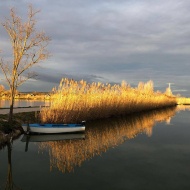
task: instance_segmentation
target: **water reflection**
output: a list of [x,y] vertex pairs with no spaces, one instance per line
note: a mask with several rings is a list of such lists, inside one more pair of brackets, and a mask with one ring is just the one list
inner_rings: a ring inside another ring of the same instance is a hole
[[[6,149],[6,155],[2,154],[0,181],[0,189],[16,189],[15,183],[25,189],[62,189],[75,189],[76,187],[80,189],[87,189],[91,185],[93,189],[104,189],[108,188],[119,189],[121,183],[120,179],[124,179],[122,189],[126,189],[134,186],[138,189],[148,183],[147,189],[152,189],[154,188],[161,189],[160,184],[166,184],[165,189],[185,189],[184,186],[189,186],[188,178],[190,173],[188,172],[189,138],[189,122],[184,123],[183,126],[177,127],[184,119],[188,119],[189,111],[183,115],[179,114],[175,119],[171,119],[177,111],[184,110],[184,107],[177,107],[168,109],[145,113],[126,117],[109,119],[96,121],[89,123],[88,121],[85,134],[85,138],[70,138],[63,140],[50,136],[30,136],[28,150],[27,154],[24,152],[25,144],[27,140],[23,138],[24,143],[14,141],[14,150],[5,144],[0,144],[0,148]],[[124,144],[116,149],[110,151],[101,158],[97,157],[90,162],[84,164],[85,160],[89,160],[95,156],[101,154],[111,148],[117,146],[127,140],[133,138],[142,133],[145,134],[141,137]],[[168,124],[175,124],[170,127],[163,128],[166,126],[161,124],[154,128],[155,122],[165,122]],[[155,134],[149,141],[143,137]],[[74,171],[76,172],[62,175],[62,173]],[[48,172],[50,163],[50,168],[52,172]],[[84,166],[77,170],[80,165]],[[11,153],[13,154],[11,162]],[[144,145],[144,139],[146,142]],[[107,182],[109,179],[109,185]],[[72,183],[74,181],[77,183]]]
[[189,110],[190,112],[190,105],[179,105],[175,108],[177,108],[176,111],[181,112],[179,111],[184,111]]
[[56,168],[63,173],[68,172],[74,171],[74,167],[79,166],[86,160],[93,158],[96,155],[100,155],[105,152],[110,148],[117,146],[127,140],[133,138],[139,134],[144,132],[149,138],[152,134],[153,128],[156,122],[160,122],[164,121],[169,125],[171,118],[176,114],[176,107],[172,107],[174,108],[169,108],[135,115],[131,115],[126,117],[115,118],[103,120],[95,121],[87,123],[85,135],[85,140],[69,140],[61,141],[43,142],[39,144],[39,148],[41,153],[45,150],[49,151],[50,161],[50,170]]
[[[17,100],[16,98],[15,103],[15,105],[13,106],[18,107],[27,107],[42,106],[50,106],[50,101],[48,100]],[[0,100],[0,108],[8,108],[10,105],[10,100]]]
[[[8,161],[7,176],[6,182],[4,187],[3,188],[3,189],[8,190],[22,190],[13,182],[12,167],[12,157],[11,159],[12,155],[12,145],[10,142],[6,144],[7,150]],[[1,148],[3,148],[2,146]]]
[[44,142],[57,141],[70,140],[83,139],[84,141],[85,137],[85,134],[83,133],[75,133],[77,134],[71,133],[73,134],[55,134],[57,135],[53,134],[41,135],[40,134],[34,135],[24,135],[21,140],[22,142],[26,142],[25,148],[25,152],[29,151],[28,150],[29,142]]

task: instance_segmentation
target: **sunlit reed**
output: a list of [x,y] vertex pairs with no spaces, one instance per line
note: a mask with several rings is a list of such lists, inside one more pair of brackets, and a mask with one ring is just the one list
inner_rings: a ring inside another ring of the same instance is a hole
[[177,100],[177,104],[180,105],[190,105],[190,98],[181,97],[177,97],[176,100]]

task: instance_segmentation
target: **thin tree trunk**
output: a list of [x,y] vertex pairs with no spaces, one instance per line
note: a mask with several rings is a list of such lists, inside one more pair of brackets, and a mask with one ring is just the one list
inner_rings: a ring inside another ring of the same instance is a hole
[[12,124],[13,119],[13,115],[14,101],[14,92],[11,92],[11,100],[9,114],[9,119],[8,120],[9,124]]
[[13,118],[13,106],[12,102],[10,106],[9,117],[8,121],[11,125],[12,124]]

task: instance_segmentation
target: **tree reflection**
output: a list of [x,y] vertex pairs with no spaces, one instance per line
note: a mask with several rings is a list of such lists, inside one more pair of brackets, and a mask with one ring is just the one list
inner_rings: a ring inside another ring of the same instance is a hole
[[21,190],[20,188],[15,185],[13,181],[12,170],[12,163],[11,159],[12,149],[12,143],[10,142],[8,142],[6,146],[7,147],[8,159],[8,165],[7,178],[5,186],[3,189],[8,190]]
[[100,155],[105,152],[110,148],[117,146],[127,140],[136,137],[139,133],[144,133],[148,136],[152,135],[153,126],[154,126],[156,122],[168,121],[171,117],[175,115],[176,107],[161,110],[153,111],[124,117],[101,120],[87,123],[85,134],[86,137],[85,140],[72,140],[60,141],[44,142],[39,144],[39,147],[42,152],[45,148],[49,151],[50,161],[50,170],[56,168],[63,173],[68,172],[74,171],[74,166],[80,166],[84,161],[92,158],[96,155]]
[[11,143],[8,143],[7,145],[8,159],[8,167],[7,180],[5,189],[7,190],[11,189],[9,190],[13,189],[14,183],[13,185],[12,172],[12,168],[11,155],[12,147]]

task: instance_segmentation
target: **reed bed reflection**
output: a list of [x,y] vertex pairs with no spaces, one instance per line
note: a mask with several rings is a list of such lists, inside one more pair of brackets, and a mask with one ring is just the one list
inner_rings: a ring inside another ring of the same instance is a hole
[[182,111],[189,110],[190,112],[190,105],[178,105],[177,107],[177,111]]
[[45,149],[49,151],[50,161],[50,170],[56,168],[63,173],[68,172],[74,171],[74,167],[79,166],[86,160],[90,159],[97,155],[101,155],[104,151],[105,152],[110,148],[112,148],[121,144],[128,139],[131,139],[135,137],[140,133],[144,133],[151,137],[152,131],[155,122],[168,121],[171,117],[175,115],[176,107],[172,107],[170,108],[154,111],[123,117],[108,119],[100,120],[87,123],[86,130],[85,134],[86,136],[85,140],[71,140],[47,142],[40,143],[39,146],[41,152]]

